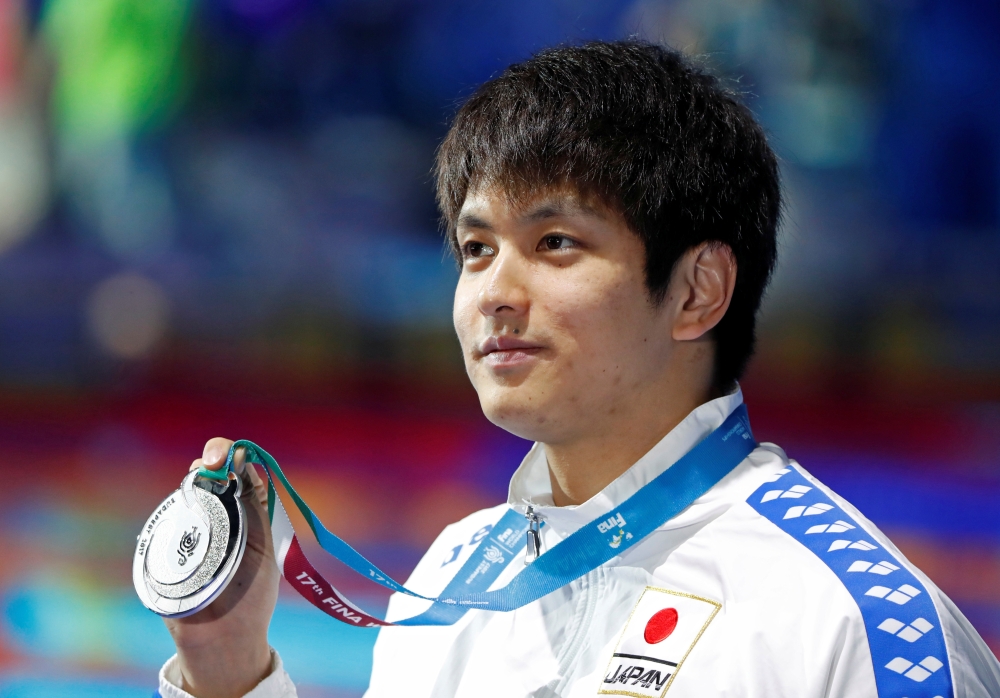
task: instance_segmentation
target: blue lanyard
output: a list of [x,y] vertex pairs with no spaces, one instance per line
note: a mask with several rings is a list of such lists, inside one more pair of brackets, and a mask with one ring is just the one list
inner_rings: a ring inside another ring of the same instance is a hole
[[689,506],[719,482],[756,448],[745,406],[741,404],[715,431],[620,505],[580,528],[523,569],[506,586],[492,591],[487,590],[525,546],[528,523],[524,516],[510,509],[491,530],[437,598],[428,597],[410,590],[392,579],[339,537],[329,532],[291,486],[274,459],[259,447],[248,441],[237,441],[230,450],[229,465],[236,447],[248,448],[248,461],[262,464],[269,478],[269,513],[273,516],[276,478],[290,494],[309,524],[322,548],[359,574],[393,591],[434,602],[425,613],[394,623],[400,625],[447,625],[456,622],[470,608],[493,611],[511,611],[529,604],[577,579],[620,555]]

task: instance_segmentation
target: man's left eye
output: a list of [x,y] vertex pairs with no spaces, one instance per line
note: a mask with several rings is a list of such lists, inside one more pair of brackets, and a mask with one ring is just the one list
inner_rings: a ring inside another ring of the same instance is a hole
[[576,242],[572,239],[563,235],[549,235],[542,239],[540,247],[549,250],[554,250],[570,248],[576,245]]

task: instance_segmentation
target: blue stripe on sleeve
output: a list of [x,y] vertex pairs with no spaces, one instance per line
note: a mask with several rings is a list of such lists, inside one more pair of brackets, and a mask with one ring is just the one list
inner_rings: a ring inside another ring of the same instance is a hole
[[867,633],[879,698],[953,698],[954,694],[946,646],[937,610],[924,585],[902,563],[867,534],[858,523],[794,467],[790,467],[754,492],[747,501],[750,506],[811,551],[840,579],[859,607]]

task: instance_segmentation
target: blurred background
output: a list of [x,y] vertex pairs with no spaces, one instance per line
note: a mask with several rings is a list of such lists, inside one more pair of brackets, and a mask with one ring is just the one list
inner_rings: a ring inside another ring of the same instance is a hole
[[[434,150],[458,104],[480,82],[538,49],[561,42],[640,35],[697,55],[742,90],[782,158],[789,207],[782,233],[782,260],[762,318],[759,354],[743,384],[758,437],[777,442],[882,527],[956,602],[995,650],[1000,650],[1000,123],[1000,5],[983,0],[0,0],[0,604],[0,698],[149,697],[172,644],[160,621],[141,607],[130,585],[130,562],[137,529],[213,435],[251,438],[274,454],[322,518],[385,568],[404,578],[442,525],[505,497],[507,479],[529,445],[487,424],[466,381],[449,318],[456,268],[441,245],[429,174]],[[305,697],[358,697],[367,684],[373,633],[333,623],[284,588],[270,635]],[[377,611],[386,599],[327,565],[338,584]]]

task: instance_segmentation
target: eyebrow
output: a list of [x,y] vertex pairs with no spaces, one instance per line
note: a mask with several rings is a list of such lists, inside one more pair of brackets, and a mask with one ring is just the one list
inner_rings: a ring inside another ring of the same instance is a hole
[[462,213],[458,218],[456,226],[459,229],[483,230],[492,231],[494,227],[487,220],[471,213]]
[[522,222],[529,223],[535,223],[557,217],[566,215],[568,213],[566,204],[561,201],[547,201],[532,209],[527,211],[520,216]]
[[582,215],[597,217],[602,217],[597,209],[575,199],[545,200],[537,206],[525,212],[521,217],[522,221],[529,223],[534,223],[561,216]]
[[[546,200],[534,207],[529,209],[519,216],[522,223],[536,223],[553,218],[579,214],[601,218],[603,217],[597,208],[575,200]],[[456,227],[460,229],[493,231],[494,227],[489,221],[473,213],[462,213],[458,218]]]

